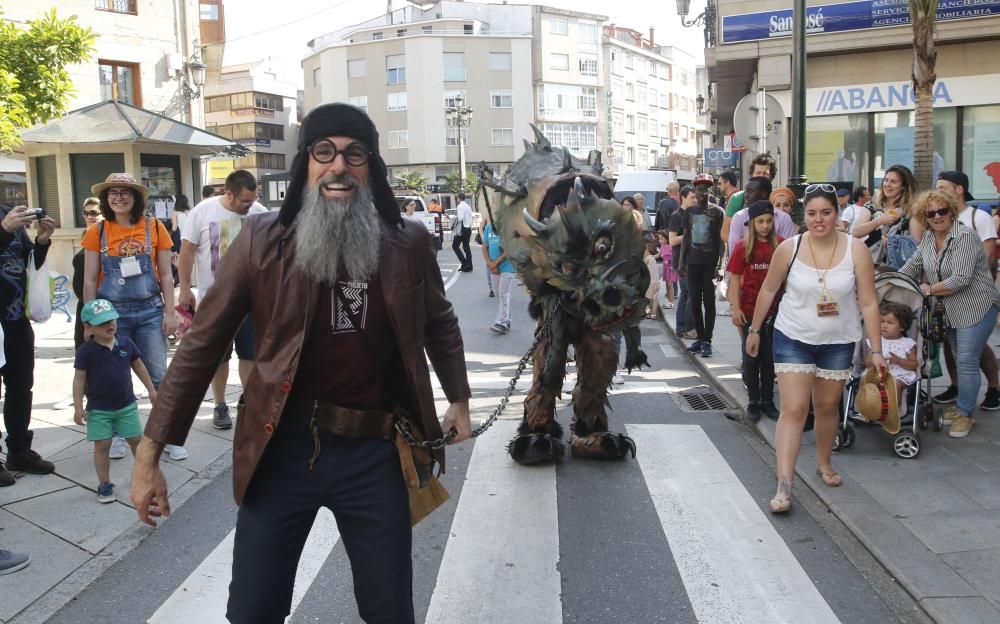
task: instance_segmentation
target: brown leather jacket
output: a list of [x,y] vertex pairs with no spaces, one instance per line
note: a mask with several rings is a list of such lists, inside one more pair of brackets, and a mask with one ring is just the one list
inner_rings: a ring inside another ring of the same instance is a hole
[[[199,306],[193,327],[187,332],[163,380],[144,432],[153,441],[178,445],[183,444],[215,372],[245,315],[252,312],[256,328],[256,358],[243,397],[245,405],[236,419],[233,471],[234,498],[240,504],[264,449],[280,422],[283,408],[294,383],[304,340],[309,333],[321,286],[304,275],[294,262],[294,226],[282,227],[277,212],[251,217],[219,264],[214,284]],[[403,228],[390,230],[381,244],[379,274],[387,309],[407,374],[404,380],[416,421],[428,438],[441,437],[424,350],[428,355],[450,403],[470,398],[462,337],[456,316],[445,295],[442,279],[426,229],[416,221],[406,220]],[[444,451],[436,451],[436,457],[444,466]]]

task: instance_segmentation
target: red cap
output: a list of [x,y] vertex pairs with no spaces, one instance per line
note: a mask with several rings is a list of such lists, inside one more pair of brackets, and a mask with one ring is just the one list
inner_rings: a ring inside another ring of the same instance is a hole
[[699,185],[703,184],[708,185],[714,185],[714,179],[711,174],[705,173],[699,173],[694,179],[692,183],[694,185]]

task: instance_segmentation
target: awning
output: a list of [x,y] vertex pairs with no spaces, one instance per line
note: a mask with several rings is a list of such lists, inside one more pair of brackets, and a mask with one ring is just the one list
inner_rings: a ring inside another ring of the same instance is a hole
[[244,156],[250,151],[231,140],[151,111],[116,100],[108,100],[70,112],[59,119],[21,132],[21,137],[25,143],[45,144],[83,144],[138,143],[191,147],[195,153],[208,155],[215,154],[225,154],[231,156]]

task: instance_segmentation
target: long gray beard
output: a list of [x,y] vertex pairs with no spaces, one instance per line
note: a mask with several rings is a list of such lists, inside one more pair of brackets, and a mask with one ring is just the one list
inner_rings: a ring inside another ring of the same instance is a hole
[[295,238],[296,264],[310,277],[331,287],[340,277],[353,281],[367,281],[377,273],[382,226],[380,218],[373,204],[371,190],[365,185],[359,185],[352,199],[346,200],[324,198],[319,191],[319,186],[306,186],[302,207],[298,215]]

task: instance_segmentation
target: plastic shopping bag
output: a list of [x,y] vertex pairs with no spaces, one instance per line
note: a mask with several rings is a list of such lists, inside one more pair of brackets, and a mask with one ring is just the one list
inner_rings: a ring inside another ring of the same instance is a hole
[[47,261],[37,270],[35,266],[34,252],[32,251],[28,258],[27,269],[26,317],[35,322],[45,322],[52,316],[52,287]]

